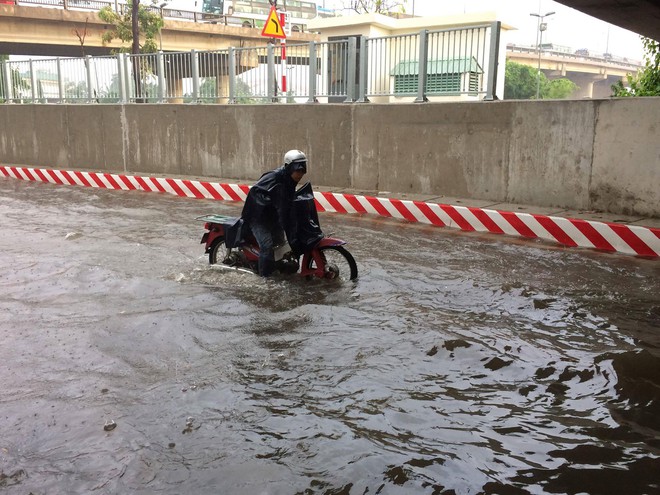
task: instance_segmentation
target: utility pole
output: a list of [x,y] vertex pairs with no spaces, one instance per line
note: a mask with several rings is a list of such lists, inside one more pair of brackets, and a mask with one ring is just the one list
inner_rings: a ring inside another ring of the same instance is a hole
[[530,16],[536,17],[538,18],[537,25],[537,47],[538,55],[537,78],[537,84],[536,99],[538,100],[540,96],[540,86],[541,64],[541,49],[543,34],[544,31],[547,30],[547,24],[542,21],[546,18],[556,13],[553,11],[542,15],[534,13],[530,13]]
[[[161,20],[162,23],[164,23],[164,19],[163,10],[168,4],[168,1],[164,1],[158,6]],[[159,27],[159,39],[160,51],[162,52],[163,48],[162,41],[162,27]]]

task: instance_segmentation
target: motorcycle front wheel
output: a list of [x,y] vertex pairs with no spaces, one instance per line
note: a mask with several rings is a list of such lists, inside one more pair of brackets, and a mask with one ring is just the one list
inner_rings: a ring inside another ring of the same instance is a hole
[[[349,251],[342,246],[326,246],[318,249],[325,261],[324,278],[332,280],[353,280],[357,278],[358,274],[357,264]],[[314,270],[317,268],[315,258],[309,257],[307,269]]]

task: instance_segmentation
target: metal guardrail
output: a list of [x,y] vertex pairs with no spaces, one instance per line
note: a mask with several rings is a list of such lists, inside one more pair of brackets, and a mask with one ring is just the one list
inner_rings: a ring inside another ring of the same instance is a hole
[[[486,25],[375,38],[353,37],[344,40],[287,45],[285,63],[279,46],[271,44],[262,47],[232,48],[225,50],[104,56],[100,57],[37,59],[3,62],[0,68],[0,101],[7,103],[117,103],[150,102],[204,103],[337,102],[369,102],[427,101],[431,98],[493,99],[496,88],[500,23]],[[286,91],[281,90],[286,81]]]
[[[601,64],[605,64],[631,68],[636,70],[643,67],[643,63],[636,60],[631,60],[627,58],[604,53],[603,54],[597,53],[590,54],[588,51],[578,50],[569,51],[559,50],[554,50],[551,48],[541,47],[541,52],[542,56],[593,62]],[[507,47],[507,52],[518,53],[539,54],[539,48],[532,46],[509,44]]]

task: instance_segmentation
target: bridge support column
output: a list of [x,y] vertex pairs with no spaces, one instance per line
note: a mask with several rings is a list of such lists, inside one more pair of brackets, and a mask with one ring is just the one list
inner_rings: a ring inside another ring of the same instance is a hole
[[[216,78],[216,95],[230,95],[230,80],[229,76],[225,75],[218,75]],[[216,102],[220,104],[227,104],[230,102],[230,98],[224,97],[218,97]]]
[[593,98],[599,99],[608,98],[612,96],[612,86],[618,82],[618,81],[622,80],[625,86],[629,86],[626,77],[614,76],[611,75],[603,79],[594,83]]
[[171,73],[168,73],[166,79],[166,84],[168,91],[168,97],[167,101],[171,103],[183,103],[183,80],[181,77]]
[[574,94],[575,97],[580,98],[594,98],[594,84],[607,78],[607,75],[597,74],[587,74],[573,73],[571,76],[571,80],[577,84],[579,88]]

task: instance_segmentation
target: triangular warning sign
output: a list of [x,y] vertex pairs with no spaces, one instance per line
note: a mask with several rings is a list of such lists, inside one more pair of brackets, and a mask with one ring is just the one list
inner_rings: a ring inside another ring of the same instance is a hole
[[275,7],[272,7],[269,14],[268,18],[263,28],[261,35],[265,37],[275,38],[286,39],[286,35],[281,24]]

